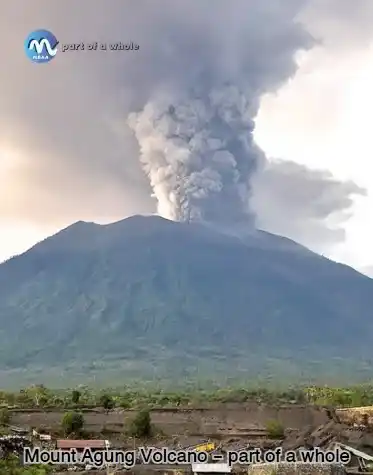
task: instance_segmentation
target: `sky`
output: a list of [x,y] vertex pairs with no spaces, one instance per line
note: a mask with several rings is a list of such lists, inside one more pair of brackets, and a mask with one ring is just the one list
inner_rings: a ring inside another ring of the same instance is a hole
[[299,58],[299,69],[291,81],[275,94],[270,94],[263,98],[257,121],[257,141],[269,156],[283,157],[311,167],[328,169],[337,177],[351,179],[367,190],[367,196],[356,200],[351,219],[345,225],[347,239],[329,252],[333,258],[358,268],[373,276],[373,192],[373,145],[371,131],[373,104],[373,2],[345,2],[346,8],[342,15],[338,15],[339,8],[344,2],[328,2],[335,8],[326,9],[328,3],[320,1],[309,23],[310,31],[325,38],[325,44],[315,48]]
[[[266,156],[266,165],[252,181],[252,206],[263,229],[290,237],[318,252],[373,276],[373,148],[370,131],[373,106],[373,2],[369,0],[276,0],[266,9],[256,0],[221,1],[212,18],[206,2],[189,2],[161,0],[151,3],[145,0],[132,4],[113,0],[109,3],[81,0],[79,12],[71,0],[57,3],[39,1],[22,5],[16,0],[4,5],[0,26],[0,39],[11,46],[13,52],[4,59],[5,71],[0,80],[0,261],[22,252],[45,237],[78,220],[106,223],[137,213],[155,213],[157,208],[148,179],[139,160],[139,145],[127,125],[128,112],[145,105],[158,89],[182,84],[194,64],[205,61],[209,52],[196,43],[176,65],[171,41],[163,46],[163,30],[175,35],[175,49],[183,28],[170,28],[182,20],[197,39],[200,31],[207,31],[212,45],[218,31],[224,40],[224,70],[239,69],[232,59],[246,61],[262,72],[255,75],[266,84],[252,95],[255,115],[254,139]],[[50,64],[33,64],[24,54],[23,43],[29,32],[39,28],[50,29],[62,43],[83,41],[122,42],[134,41],[140,45],[140,52],[60,52]],[[293,54],[296,67],[281,70],[282,50],[276,49],[281,38],[287,55]],[[289,20],[301,22],[303,29],[316,40],[311,43],[288,27]],[[232,40],[233,31],[244,31],[250,26],[252,44],[239,45],[239,34]],[[275,75],[271,68],[278,58],[279,64]],[[254,83],[249,78],[244,85],[250,89]],[[248,67],[243,74],[252,74]]]

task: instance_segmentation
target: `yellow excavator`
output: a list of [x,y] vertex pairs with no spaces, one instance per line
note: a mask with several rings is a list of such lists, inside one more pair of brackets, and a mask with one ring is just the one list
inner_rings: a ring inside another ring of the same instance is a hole
[[206,452],[210,452],[215,450],[216,448],[216,444],[212,442],[208,441],[201,443],[195,445],[182,448],[181,450],[187,451]]
[[194,450],[195,450],[198,452],[207,452],[214,451],[215,449],[215,444],[212,442],[207,442],[202,444],[196,445]]

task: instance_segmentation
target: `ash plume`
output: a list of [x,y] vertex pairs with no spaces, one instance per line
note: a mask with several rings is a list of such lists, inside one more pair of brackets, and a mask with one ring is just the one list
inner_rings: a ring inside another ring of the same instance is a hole
[[156,101],[148,103],[142,112],[130,114],[129,123],[135,133],[140,145],[141,160],[157,199],[159,213],[172,220],[187,221],[202,221],[208,223],[237,226],[241,224],[251,225],[253,220],[252,213],[249,207],[250,189],[250,177],[255,171],[262,154],[253,143],[252,133],[254,129],[249,100],[239,89],[233,86],[225,86],[218,89],[212,89],[200,98],[192,93],[178,102]]
[[284,160],[270,160],[252,180],[253,197],[251,203],[257,214],[257,226],[270,232],[274,227],[279,235],[296,236],[298,241],[312,248],[315,244],[320,248],[344,241],[346,235],[342,225],[351,218],[354,201],[352,197],[357,196],[366,196],[366,190],[351,181],[339,182],[330,172],[323,170],[311,170],[304,166],[296,163]]
[[[183,221],[200,221],[227,229],[249,230],[256,227],[257,200],[252,201],[252,179],[271,166],[254,141],[255,119],[262,95],[277,89],[296,72],[295,54],[314,45],[314,41],[295,19],[305,2],[298,1],[274,2],[269,10],[261,1],[252,0],[247,8],[243,2],[238,2],[240,15],[226,2],[217,2],[221,9],[214,19],[212,28],[211,11],[205,2],[187,6],[186,1],[168,5],[165,25],[158,24],[151,41],[159,45],[166,44],[165,32],[171,32],[169,49],[153,50],[152,67],[142,65],[148,81],[152,84],[141,108],[129,115],[128,123],[138,141],[141,164],[149,180],[158,205],[158,213],[169,219]],[[350,195],[359,190],[340,186],[341,205],[337,204],[335,210],[351,202]],[[275,165],[272,174],[278,178],[277,187],[288,184],[279,164]],[[298,176],[307,188],[314,180],[308,180],[306,175]],[[319,173],[318,177],[328,189],[329,182]],[[161,64],[162,70],[154,68],[154,64]],[[198,17],[196,24],[187,21]],[[181,63],[182,58],[189,60],[187,64]],[[334,184],[332,192],[336,196]]]
[[[177,7],[168,4],[172,21],[163,29],[157,29],[156,44],[164,44],[164,31],[177,33],[172,39],[171,50],[159,49],[151,61],[163,65],[164,77],[145,67],[150,76],[154,76],[154,86],[141,110],[129,114],[128,123],[138,142],[142,166],[150,181],[160,214],[170,219],[184,221],[201,221],[226,228],[236,227],[249,229],[255,227],[255,212],[250,206],[251,190],[251,179],[265,161],[263,153],[254,143],[253,132],[261,94],[279,86],[295,72],[294,54],[299,49],[309,47],[313,41],[294,19],[302,3],[289,1],[284,8],[276,1],[273,9],[266,9],[260,1],[250,1],[248,6],[239,1],[237,5],[242,16],[226,2],[217,2],[221,9],[211,25],[211,11],[206,2],[187,6],[185,2],[176,2]],[[196,24],[181,21],[184,17],[179,9],[181,4],[186,18],[199,18]],[[256,23],[258,17],[269,27],[262,29]],[[180,58],[191,58],[188,67],[180,63]],[[194,47],[194,56],[188,49]]]

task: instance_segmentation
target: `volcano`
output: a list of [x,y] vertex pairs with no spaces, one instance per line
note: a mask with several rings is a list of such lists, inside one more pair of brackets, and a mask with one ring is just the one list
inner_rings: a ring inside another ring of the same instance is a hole
[[344,265],[333,262],[286,238],[259,230],[240,237],[219,232],[201,224],[172,222],[156,216],[134,216],[108,225],[78,222],[41,242],[28,251],[0,265],[0,374],[2,379],[12,375],[20,380],[32,377],[47,383],[54,377],[84,380],[93,375],[111,382],[129,379],[182,381],[198,379],[221,380],[246,380],[252,378],[287,378],[292,380],[330,378],[364,378],[370,375],[373,329],[371,314],[373,306],[373,280]]

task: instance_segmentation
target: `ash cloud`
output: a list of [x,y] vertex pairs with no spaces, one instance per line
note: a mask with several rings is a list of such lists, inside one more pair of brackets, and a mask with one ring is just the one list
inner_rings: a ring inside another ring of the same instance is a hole
[[351,216],[354,196],[365,196],[367,192],[352,181],[341,182],[334,178],[332,174],[325,170],[312,170],[302,165],[283,160],[274,160],[266,163],[261,172],[253,178],[253,185],[254,195],[252,204],[256,211],[258,218],[258,226],[265,230],[270,231],[276,228],[276,233],[282,235],[296,237],[298,241],[310,247],[324,247],[345,240],[345,232],[343,225]]
[[[154,49],[151,63],[139,63],[147,79],[153,77],[157,87],[144,97],[145,104],[139,111],[130,114],[128,123],[134,132],[139,144],[141,162],[151,184],[158,206],[158,212],[171,220],[200,221],[227,228],[237,227],[251,229],[255,226],[255,213],[250,205],[251,191],[251,179],[265,158],[253,141],[254,117],[258,110],[261,95],[278,87],[295,72],[294,54],[298,50],[312,45],[312,39],[295,19],[303,2],[273,2],[271,9],[264,7],[262,1],[236,2],[235,9],[225,1],[218,1],[216,7],[217,15],[212,16],[207,1],[189,5],[184,2],[169,3],[166,10],[170,16],[166,25],[157,25],[153,31],[152,44],[161,45],[170,44],[170,49]],[[155,75],[154,63],[162,65],[162,73],[157,67]]]
[[[143,66],[147,78],[154,76],[153,62],[162,64],[164,76],[158,73],[154,78],[157,87],[149,93],[147,102],[138,112],[130,114],[128,122],[138,141],[142,166],[150,181],[158,206],[158,212],[167,218],[186,221],[195,220],[213,224],[226,229],[250,230],[258,226],[300,239],[308,235],[320,242],[325,238],[327,242],[344,240],[342,226],[353,203],[353,196],[365,192],[353,184],[339,182],[322,172],[316,172],[285,162],[268,162],[262,151],[255,144],[254,137],[255,119],[262,94],[276,90],[296,72],[295,55],[299,50],[311,48],[315,43],[296,20],[306,2],[274,2],[269,10],[261,1],[241,4],[236,20],[229,23],[233,11],[220,1],[218,11],[224,14],[215,18],[211,29],[210,13],[205,3],[190,7],[194,14],[184,12],[185,18],[199,18],[196,25],[180,21],[176,8],[169,5],[169,15],[174,10],[170,24],[155,31],[151,41],[158,45],[166,43],[165,35],[174,29],[178,32],[172,39],[172,48],[167,56],[163,50],[154,51],[151,67]],[[191,69],[180,64],[180,58],[188,59]],[[277,209],[273,214],[267,211],[273,200],[272,209]]]
[[180,98],[178,102],[149,102],[142,112],[129,115],[129,124],[134,131],[139,142],[141,160],[157,199],[159,213],[172,220],[191,221],[199,221],[226,226],[253,226],[252,212],[249,207],[250,191],[250,178],[257,168],[259,160],[263,158],[261,153],[254,144],[252,134],[254,127],[248,98],[234,86],[221,86],[220,88],[210,89],[200,97],[192,92],[189,97]]

